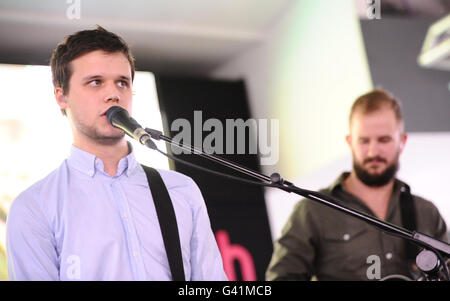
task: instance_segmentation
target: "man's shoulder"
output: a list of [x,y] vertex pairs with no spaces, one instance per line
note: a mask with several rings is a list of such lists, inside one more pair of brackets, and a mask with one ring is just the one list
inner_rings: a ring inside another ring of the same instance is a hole
[[[415,209],[417,218],[420,223],[422,221],[428,224],[433,221],[437,221],[444,220],[438,209],[436,205],[430,200],[420,195],[415,194],[412,187],[410,191]],[[399,182],[405,184],[405,183],[401,181]]]
[[427,199],[423,197],[418,195],[412,194],[413,199],[416,207],[416,211],[421,212],[421,214],[426,213],[424,212],[433,213],[435,212],[438,213],[438,210],[436,206],[432,201]]
[[41,200],[47,199],[49,198],[43,198],[41,197],[43,193],[48,194],[50,190],[56,190],[57,184],[61,179],[61,173],[63,168],[64,162],[62,165],[55,169],[45,176],[39,180],[35,182],[20,193],[14,200],[12,204],[17,206],[20,205],[30,205],[37,202]]
[[26,199],[32,198],[37,199],[43,193],[48,194],[52,190],[56,190],[60,186],[60,182],[68,178],[63,176],[68,172],[66,162],[64,160],[61,164],[39,180],[38,180],[24,190],[17,196],[15,200]]
[[173,198],[172,199],[175,203],[179,202],[188,204],[192,208],[196,208],[204,206],[204,202],[202,194],[198,186],[192,178],[179,172],[170,170],[160,169],[156,169],[160,174],[166,186],[169,193]]
[[190,177],[182,173],[176,171],[156,168],[154,168],[160,175],[169,193],[173,193],[180,194],[180,193],[186,197],[193,197],[202,196],[199,188],[195,181]]
[[161,176],[168,190],[169,189],[186,188],[195,185],[195,184],[194,180],[190,177],[181,173],[176,171],[163,169],[155,168]]

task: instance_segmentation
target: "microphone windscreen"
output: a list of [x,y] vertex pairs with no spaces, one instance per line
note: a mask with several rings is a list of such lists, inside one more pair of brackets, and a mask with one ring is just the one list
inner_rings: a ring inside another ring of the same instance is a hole
[[113,118],[118,114],[120,114],[125,117],[129,117],[128,114],[128,112],[126,110],[119,106],[112,106],[105,113],[109,122],[113,125]]

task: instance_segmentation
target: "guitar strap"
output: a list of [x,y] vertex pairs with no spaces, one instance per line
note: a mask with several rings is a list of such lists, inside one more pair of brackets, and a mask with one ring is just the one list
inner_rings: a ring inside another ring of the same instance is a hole
[[[416,216],[416,212],[414,203],[413,198],[411,194],[409,185],[405,184],[401,187],[400,200],[400,205],[402,221],[402,226],[408,230],[413,231],[417,230]],[[415,263],[416,257],[420,250],[416,245],[408,240],[405,240],[405,243],[408,266],[410,270],[411,274],[416,275],[419,271]]]
[[173,205],[166,187],[158,171],[152,168],[142,165],[141,165],[145,171],[153,199],[157,214],[161,230],[165,248],[172,276],[172,281],[185,281],[185,277],[182,257],[182,253],[180,245],[180,240],[175,213],[174,210]]

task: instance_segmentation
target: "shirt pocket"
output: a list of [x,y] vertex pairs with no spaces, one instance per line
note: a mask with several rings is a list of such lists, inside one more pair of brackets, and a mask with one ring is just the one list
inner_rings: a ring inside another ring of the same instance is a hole
[[354,242],[359,237],[363,235],[366,230],[364,227],[356,227],[351,226],[347,227],[336,227],[328,229],[323,235],[323,240],[328,243],[335,244],[350,244]]
[[325,234],[323,232],[321,245],[318,253],[321,264],[327,266],[329,270],[334,270],[337,274],[342,273],[354,273],[361,270],[366,264],[367,257],[370,255],[365,248],[367,244],[367,231],[365,227],[353,225],[330,227]]

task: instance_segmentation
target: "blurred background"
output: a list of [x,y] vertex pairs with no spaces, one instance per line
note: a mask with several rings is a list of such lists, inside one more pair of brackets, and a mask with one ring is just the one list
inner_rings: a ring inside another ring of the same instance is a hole
[[[109,1],[67,0],[0,0],[0,7],[0,239],[0,279],[7,280],[5,256],[5,225],[10,204],[19,193],[57,167],[68,154],[72,139],[68,124],[54,101],[49,62],[52,51],[65,36],[82,29],[93,29],[97,24],[122,36],[129,44],[136,59],[137,75],[133,86],[134,94],[133,115],[142,125],[161,130],[173,137],[176,133],[170,125],[181,117],[195,124],[194,111],[202,111],[202,122],[212,118],[225,122],[231,119],[269,121],[269,131],[261,127],[246,130],[247,142],[258,141],[267,133],[269,151],[250,152],[249,144],[243,154],[235,152],[218,155],[269,175],[276,171],[299,187],[316,190],[328,186],[342,171],[351,169],[351,154],[344,140],[348,130],[348,112],[355,98],[377,86],[392,92],[403,103],[408,141],[401,163],[399,178],[409,183],[414,193],[433,201],[449,225],[450,221],[450,194],[447,190],[450,162],[450,0],[148,0]],[[174,163],[134,143],[138,159],[143,163],[159,168],[171,168],[193,177],[203,193],[229,280],[262,280],[272,253],[272,246],[299,197],[279,191],[264,189],[210,176]],[[185,159],[225,172],[234,173],[189,155],[179,155]],[[200,141],[213,131],[192,125],[193,136],[200,133],[193,143]],[[172,151],[159,143],[160,150]]]

